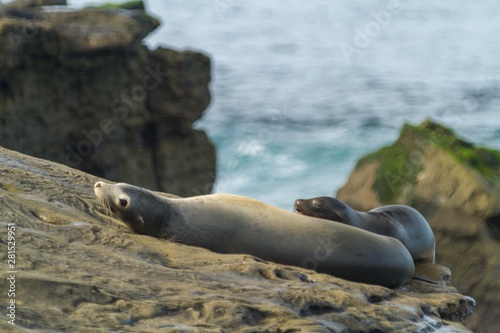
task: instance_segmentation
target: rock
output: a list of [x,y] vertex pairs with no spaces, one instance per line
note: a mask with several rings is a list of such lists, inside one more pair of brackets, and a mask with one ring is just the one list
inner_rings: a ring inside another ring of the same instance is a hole
[[398,140],[392,145],[360,159],[347,182],[337,193],[337,197],[357,210],[368,210],[381,205],[394,203],[410,205],[422,212],[431,225],[436,236],[436,259],[454,272],[453,281],[460,291],[470,295],[479,301],[474,313],[465,321],[465,325],[477,332],[500,332],[500,218],[500,152],[482,147],[478,147],[459,138],[452,130],[431,121],[426,121],[418,126],[405,125]]
[[[21,329],[55,331],[138,331],[269,332],[299,331],[318,332],[376,332],[400,331],[411,332],[469,332],[459,323],[473,310],[474,300],[458,293],[454,287],[436,286],[413,280],[397,291],[378,286],[354,283],[302,268],[275,264],[247,255],[221,255],[206,250],[132,233],[124,224],[104,214],[103,208],[93,193],[93,185],[99,178],[56,163],[27,156],[0,147],[0,223],[3,231],[10,222],[15,225],[16,267],[7,268],[7,241],[5,232],[1,233],[0,269],[4,272],[15,269],[16,327]],[[3,332],[11,329],[2,310],[0,328]]]
[[6,8],[11,9],[32,8],[38,7],[41,6],[63,6],[67,5],[67,1],[65,0],[17,0],[9,2],[3,6]]
[[122,3],[117,4],[113,3],[109,3],[99,6],[102,8],[112,8],[116,9],[135,10],[140,10],[145,11],[144,1],[140,0],[138,1],[130,1]]
[[153,51],[142,45],[142,39],[159,25],[158,21],[139,10],[105,9],[91,8],[77,11],[44,12],[36,8],[20,9],[33,11],[32,19],[11,15],[0,19],[0,144],[10,149],[65,164],[107,179],[122,181],[157,190],[163,190],[185,196],[210,193],[215,179],[215,148],[204,132],[192,129],[193,122],[200,118],[210,102],[209,83],[211,79],[210,59],[203,54],[189,51],[181,52],[160,48]]
[[69,12],[62,12],[46,13],[47,19],[58,36],[60,43],[58,51],[64,54],[77,54],[82,53],[87,54],[100,51],[113,50],[125,50],[130,46],[134,44],[139,44],[142,39],[159,26],[159,22],[155,19],[151,19],[152,24],[148,25],[143,24],[129,15],[125,15],[118,12],[98,9],[86,9],[81,11]]

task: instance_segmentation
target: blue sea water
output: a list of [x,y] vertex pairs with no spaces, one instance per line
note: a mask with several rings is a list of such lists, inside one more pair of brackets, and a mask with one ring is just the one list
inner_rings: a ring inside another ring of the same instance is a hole
[[150,48],[160,46],[183,50],[188,49],[201,51],[211,57],[213,69],[211,88],[212,104],[195,127],[205,130],[217,147],[218,167],[215,191],[248,196],[290,210],[295,199],[334,194],[345,182],[359,158],[394,141],[405,122],[417,124],[429,117],[452,128],[467,140],[500,150],[500,33],[500,7],[496,1],[420,1],[394,0],[360,1],[318,0],[314,1],[214,0],[150,0],[145,2],[149,11],[161,19],[163,25],[145,40]]

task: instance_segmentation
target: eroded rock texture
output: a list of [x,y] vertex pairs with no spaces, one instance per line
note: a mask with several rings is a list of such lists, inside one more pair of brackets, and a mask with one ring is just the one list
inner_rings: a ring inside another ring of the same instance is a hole
[[[301,268],[276,264],[246,255],[222,255],[198,248],[133,233],[119,221],[104,215],[103,208],[93,193],[93,185],[99,178],[65,166],[0,148],[0,271],[7,272],[7,225],[14,222],[16,230],[16,327],[21,330],[104,332],[114,331],[129,332],[314,332],[469,332],[459,323],[472,312],[474,300],[460,294],[453,287],[430,284],[413,280],[398,290],[347,281]],[[7,322],[4,311],[0,311],[0,331],[15,331]],[[0,289],[5,290],[6,279],[1,279]]]
[[88,9],[77,11],[47,13],[34,8],[5,8],[0,9],[0,145],[31,155],[62,163],[102,177],[186,196],[210,192],[215,178],[215,149],[205,133],[192,128],[193,122],[200,118],[210,102],[209,83],[211,78],[210,59],[203,54],[189,51],[181,52],[161,48],[151,51],[142,44],[142,39],[159,25],[158,21],[141,11],[124,11],[105,9]]

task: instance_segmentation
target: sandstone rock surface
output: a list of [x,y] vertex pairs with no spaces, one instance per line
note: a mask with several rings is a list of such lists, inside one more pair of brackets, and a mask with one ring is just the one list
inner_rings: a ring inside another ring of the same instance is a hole
[[[432,285],[414,280],[398,290],[351,282],[297,267],[279,265],[246,255],[222,255],[205,250],[133,233],[119,221],[103,214],[104,210],[93,193],[93,185],[99,178],[56,163],[28,156],[0,147],[0,269],[2,273],[12,269],[7,267],[7,225],[15,223],[16,253],[16,328],[7,323],[4,310],[0,311],[0,331],[42,331],[131,332],[304,332],[469,332],[459,323],[473,310],[474,300],[460,294],[452,287]],[[6,279],[1,278],[0,289],[5,290]]]
[[427,121],[418,126],[405,125],[398,140],[393,144],[363,158],[358,163],[346,184],[337,192],[337,197],[357,210],[369,210],[380,205],[396,203],[409,205],[419,210],[427,218],[436,236],[436,262],[451,268],[453,274],[453,283],[460,291],[473,297],[477,302],[477,306],[473,314],[465,321],[465,325],[475,332],[500,332],[500,153],[494,150],[476,146],[458,137],[452,130],[431,121]]
[[210,58],[200,53],[188,51],[180,52],[162,48],[152,51],[142,44],[142,39],[160,24],[157,20],[142,11],[92,8],[77,11],[45,12],[35,8],[4,8],[0,12],[0,145],[34,156],[62,163],[111,180],[128,182],[137,185],[187,196],[210,192],[215,178],[215,149],[205,133],[192,128],[193,122],[200,118],[210,102],[209,83],[211,79]]

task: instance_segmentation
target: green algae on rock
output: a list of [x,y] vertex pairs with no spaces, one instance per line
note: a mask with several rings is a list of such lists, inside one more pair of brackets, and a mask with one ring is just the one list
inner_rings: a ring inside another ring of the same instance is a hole
[[140,0],[138,1],[127,1],[129,2],[114,4],[116,3],[106,3],[99,6],[99,8],[123,9],[126,10],[140,10],[145,11],[144,1]]
[[462,139],[453,130],[428,120],[417,126],[405,124],[397,141],[391,145],[362,158],[357,164],[348,181],[337,193],[338,198],[358,210],[366,211],[384,204],[404,204],[412,206],[421,212],[430,223],[436,238],[436,261],[452,269],[454,284],[462,291],[474,297],[478,303],[474,313],[465,321],[466,326],[476,332],[495,332],[500,330],[500,168],[500,153],[494,150],[477,146]]
[[374,160],[378,160],[380,164],[377,170],[375,180],[372,187],[378,192],[381,202],[385,204],[387,203],[394,202],[401,191],[403,184],[407,181],[414,181],[417,174],[421,169],[421,164],[408,165],[410,155],[408,152],[400,143],[396,142],[395,144],[389,147],[385,147],[378,151],[361,159],[356,167],[360,167]]
[[495,181],[500,177],[500,152],[480,146],[478,147],[458,137],[452,130],[428,120],[416,127],[406,125],[420,132],[423,136],[427,136],[435,143],[443,149],[447,151],[455,157],[460,162],[474,169],[487,179]]
[[[439,172],[437,179],[433,178],[436,201],[441,201],[448,205],[465,209],[475,215],[488,217],[500,213],[500,191],[497,184],[500,177],[500,153],[494,150],[483,147],[478,147],[458,137],[452,130],[428,120],[417,126],[405,124],[397,141],[392,145],[381,149],[360,159],[355,168],[353,174],[360,172],[368,166],[372,165],[376,170],[372,183],[368,185],[374,193],[371,197],[375,198],[369,206],[374,206],[397,203],[405,203],[410,204],[423,198],[428,198],[430,193],[421,193],[425,190],[422,184],[430,185],[426,179],[430,174],[430,170]],[[463,192],[449,191],[455,186],[447,186],[443,183],[460,182],[467,182],[467,188]],[[354,189],[350,187],[348,181],[347,188],[340,188],[339,194],[351,197]],[[442,167],[436,164],[438,160]]]

